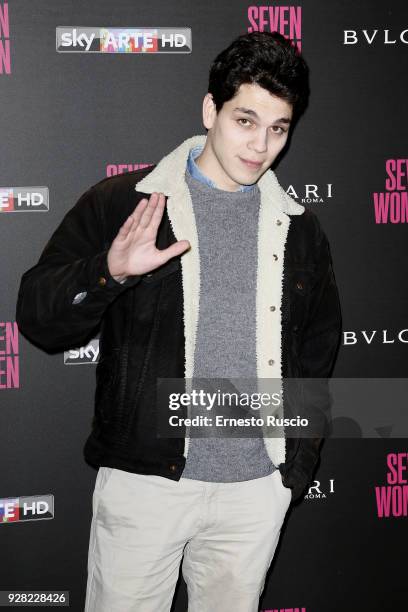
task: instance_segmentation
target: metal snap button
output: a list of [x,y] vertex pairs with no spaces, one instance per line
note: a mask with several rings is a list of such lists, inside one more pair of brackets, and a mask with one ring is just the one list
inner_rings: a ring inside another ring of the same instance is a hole
[[72,304],[77,304],[79,303],[86,297],[87,293],[86,291],[82,291],[84,292],[77,293],[74,298],[72,302]]

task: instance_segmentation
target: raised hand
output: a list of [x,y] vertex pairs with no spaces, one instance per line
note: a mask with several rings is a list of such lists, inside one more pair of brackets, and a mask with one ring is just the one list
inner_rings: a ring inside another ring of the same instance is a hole
[[171,258],[179,255],[185,251],[191,246],[188,240],[181,240],[174,243],[167,248],[162,250],[156,248],[157,231],[161,221],[165,205],[165,197],[163,193],[153,192],[149,199],[143,198],[138,204],[133,212],[126,220],[120,228],[108,252],[107,259],[110,274],[119,282],[128,276],[135,275],[140,275],[150,272],[165,263]]

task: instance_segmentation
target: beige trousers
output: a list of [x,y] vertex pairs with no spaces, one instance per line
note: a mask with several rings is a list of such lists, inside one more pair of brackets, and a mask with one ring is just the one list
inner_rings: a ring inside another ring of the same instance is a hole
[[91,525],[88,558],[88,578],[86,595],[85,612],[170,612],[181,563],[183,576],[188,590],[188,612],[257,612],[266,574],[271,563],[278,543],[282,524],[291,500],[291,491],[284,487],[278,470],[265,477],[241,482],[225,483],[204,482],[185,478],[175,481],[160,476],[135,474],[114,468],[100,467],[97,475],[93,497],[93,515]]

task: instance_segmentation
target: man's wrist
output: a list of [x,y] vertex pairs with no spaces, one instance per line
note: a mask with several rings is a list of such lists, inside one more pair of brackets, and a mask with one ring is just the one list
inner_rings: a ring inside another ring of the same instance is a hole
[[127,278],[127,276],[123,274],[112,274],[112,272],[110,268],[110,264],[109,260],[110,250],[108,250],[106,255],[107,259],[106,261],[107,267],[109,274],[116,282],[121,283],[125,282]]
[[113,275],[112,278],[119,283],[121,283],[125,282],[128,277],[126,276],[119,276]]

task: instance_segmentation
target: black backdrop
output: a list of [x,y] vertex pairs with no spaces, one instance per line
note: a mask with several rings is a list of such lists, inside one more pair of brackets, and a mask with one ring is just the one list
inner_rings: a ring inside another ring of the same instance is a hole
[[[200,115],[211,60],[234,38],[252,26],[247,13],[251,5],[241,0],[148,0],[35,1],[0,2],[0,192],[1,196],[0,413],[0,504],[7,498],[53,495],[53,520],[10,520],[3,516],[0,526],[0,589],[69,590],[72,610],[83,610],[86,581],[86,562],[95,471],[83,461],[82,450],[92,419],[95,369],[91,349],[84,354],[48,355],[19,335],[13,336],[17,292],[21,274],[36,262],[50,234],[83,191],[119,167],[154,163],[192,134],[204,133]],[[406,87],[408,40],[408,14],[404,0],[383,3],[315,0],[293,4],[253,5],[252,14],[259,14],[260,7],[299,6],[302,49],[311,69],[311,103],[276,171],[282,186],[317,214],[329,238],[342,305],[345,334],[333,376],[348,378],[405,378],[408,335],[406,223],[403,214],[407,154]],[[405,551],[407,516],[378,517],[375,488],[386,484],[388,453],[408,453],[407,443],[391,425],[372,439],[327,439],[310,494],[289,511],[261,603],[266,610],[303,608],[306,612],[405,610],[408,602]],[[59,53],[56,49],[56,28],[60,26],[191,27],[192,53]],[[393,209],[379,221],[375,193],[386,192],[386,160],[402,160],[399,184],[387,186],[394,191]],[[23,188],[31,192],[48,187],[49,207],[25,206],[22,200],[6,205],[12,186],[15,197]],[[180,577],[174,608],[175,612],[186,610],[185,584]],[[315,185],[318,197],[305,200],[306,185]],[[403,476],[398,483],[407,491]],[[263,29],[272,29],[267,19]]]

